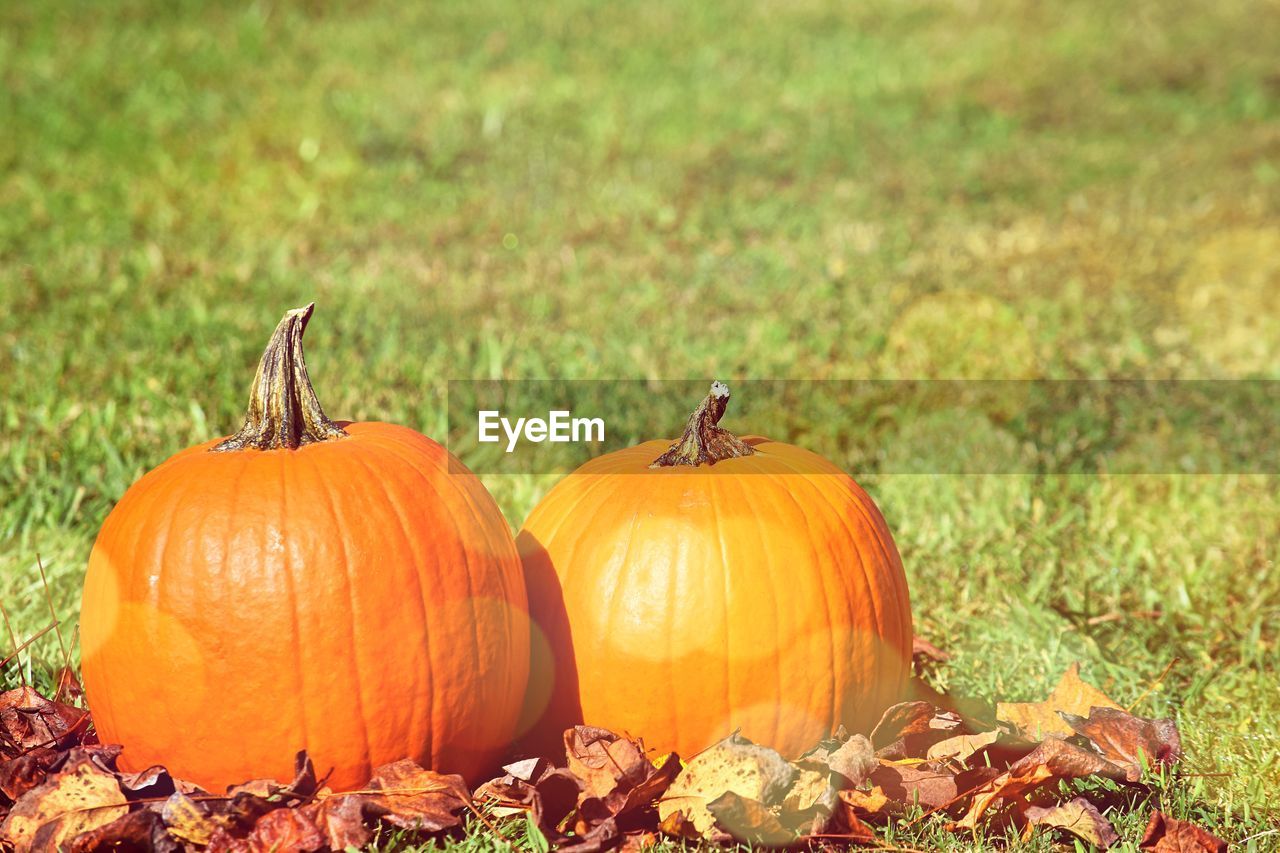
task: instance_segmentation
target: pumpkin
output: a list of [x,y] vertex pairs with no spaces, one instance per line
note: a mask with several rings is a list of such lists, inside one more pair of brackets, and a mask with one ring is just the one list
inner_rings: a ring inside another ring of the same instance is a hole
[[842,725],[853,731],[869,731],[885,708],[901,699],[909,674],[913,624],[902,563],[885,520],[871,498],[840,468],[806,449],[756,436],[737,437],[719,425],[729,399],[728,387],[716,382],[675,444],[658,440],[597,457],[555,485],[534,509],[516,540],[524,565],[536,638],[526,710],[530,750],[546,749],[560,729],[580,721],[643,737],[647,746],[689,757],[734,731],[793,758]]
[[306,750],[331,788],[360,787],[377,765],[408,757],[424,765],[476,778],[510,747],[526,685],[529,661],[527,601],[510,527],[483,485],[439,444],[407,427],[378,422],[336,423],[326,418],[308,378],[301,341],[314,305],[288,312],[275,331],[258,367],[244,426],[237,434],[180,451],[129,488],[104,522],[90,556],[82,600],[83,681],[100,739],[125,745],[120,764],[134,771],[157,763],[213,792],[251,778],[292,779],[296,752]]

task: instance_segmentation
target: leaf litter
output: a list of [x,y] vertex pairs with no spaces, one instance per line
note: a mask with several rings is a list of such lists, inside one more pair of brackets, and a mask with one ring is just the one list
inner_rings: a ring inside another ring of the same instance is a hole
[[[495,836],[524,832],[532,849],[593,853],[611,848],[637,852],[664,837],[690,842],[785,847],[884,846],[893,825],[940,813],[955,833],[1016,828],[1027,838],[1039,832],[1105,849],[1121,841],[1106,812],[1115,809],[1064,783],[1099,778],[1142,793],[1152,768],[1176,768],[1183,754],[1175,722],[1134,716],[1080,677],[1074,664],[1044,702],[998,704],[994,725],[923,700],[889,707],[871,732],[851,734],[841,729],[792,761],[736,732],[686,761],[674,753],[655,755],[639,739],[594,726],[575,726],[564,733],[564,755],[527,757],[502,767],[503,774],[470,790],[461,777],[426,769],[407,759],[380,766],[360,791],[335,792],[325,787],[306,753],[298,753],[293,781],[250,780],[219,795],[204,791],[156,766],[128,774],[115,766],[122,747],[98,743],[87,711],[24,686],[0,694],[0,848],[20,852],[59,849],[80,853],[103,850],[230,853],[294,850],[310,853],[359,849],[396,830],[423,839],[461,833],[468,820],[480,820]],[[1221,851],[1227,844],[1202,827],[1153,810],[1138,848],[1153,851]],[[72,673],[60,673],[58,695],[78,702],[81,695]],[[925,643],[931,660],[946,660],[945,653]]]

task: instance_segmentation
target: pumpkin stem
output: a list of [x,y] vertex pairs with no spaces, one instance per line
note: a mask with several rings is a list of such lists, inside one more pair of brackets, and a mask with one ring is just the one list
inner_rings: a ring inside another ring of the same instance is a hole
[[722,382],[714,381],[710,391],[690,417],[683,436],[648,467],[653,468],[683,466],[697,466],[705,462],[709,465],[727,459],[751,455],[756,451],[718,424],[726,410],[730,395],[729,387]]
[[314,309],[314,302],[306,306],[288,311],[275,329],[259,364],[251,390],[246,418],[240,430],[212,448],[214,452],[245,450],[296,449],[304,445],[343,437],[348,435],[326,416],[317,398],[307,372],[302,345],[303,334]]

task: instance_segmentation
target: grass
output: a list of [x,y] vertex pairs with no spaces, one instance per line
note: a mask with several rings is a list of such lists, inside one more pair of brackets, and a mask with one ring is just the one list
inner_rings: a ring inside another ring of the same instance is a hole
[[[179,448],[237,426],[247,382],[268,330],[286,306],[320,303],[307,341],[312,373],[331,414],[398,421],[443,436],[447,379],[765,377],[1280,378],[1280,82],[1274,70],[1274,4],[943,2],[515,5],[482,0],[453,6],[122,2],[92,9],[57,1],[0,8],[0,597],[22,637],[49,622],[35,559],[44,559],[58,611],[74,624],[82,568],[99,523],[132,480]],[[1172,660],[1172,672],[1140,710],[1178,718],[1193,775],[1161,788],[1163,804],[1259,851],[1271,846],[1279,762],[1280,491],[1270,475],[898,476],[874,465],[854,472],[883,507],[905,555],[919,631],[955,654],[935,678],[950,690],[988,700],[1041,698],[1072,659],[1123,704],[1135,700]],[[550,483],[548,477],[492,476],[486,482],[515,526]],[[47,680],[61,653],[49,635],[21,659],[31,678]],[[907,846],[971,848],[930,824],[894,838]],[[999,428],[984,420],[964,427],[965,441],[1002,445]],[[909,445],[926,449],[956,432],[945,418]],[[496,850],[502,843],[472,832],[461,844]],[[1136,839],[1139,818],[1122,817],[1122,836]]]

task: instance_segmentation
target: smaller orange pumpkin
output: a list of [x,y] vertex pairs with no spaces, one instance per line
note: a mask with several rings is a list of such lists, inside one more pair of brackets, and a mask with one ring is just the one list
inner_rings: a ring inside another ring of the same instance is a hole
[[525,722],[534,726],[527,747],[545,750],[564,727],[580,721],[642,736],[649,747],[692,755],[739,728],[747,738],[794,757],[840,726],[866,732],[904,690],[909,671],[912,625],[906,578],[892,537],[874,501],[846,474],[824,458],[801,448],[755,436],[740,439],[719,425],[729,398],[728,387],[715,382],[677,442],[653,441],[594,459],[557,484],[534,509],[517,539],[526,574],[532,613],[546,643],[536,644]]

